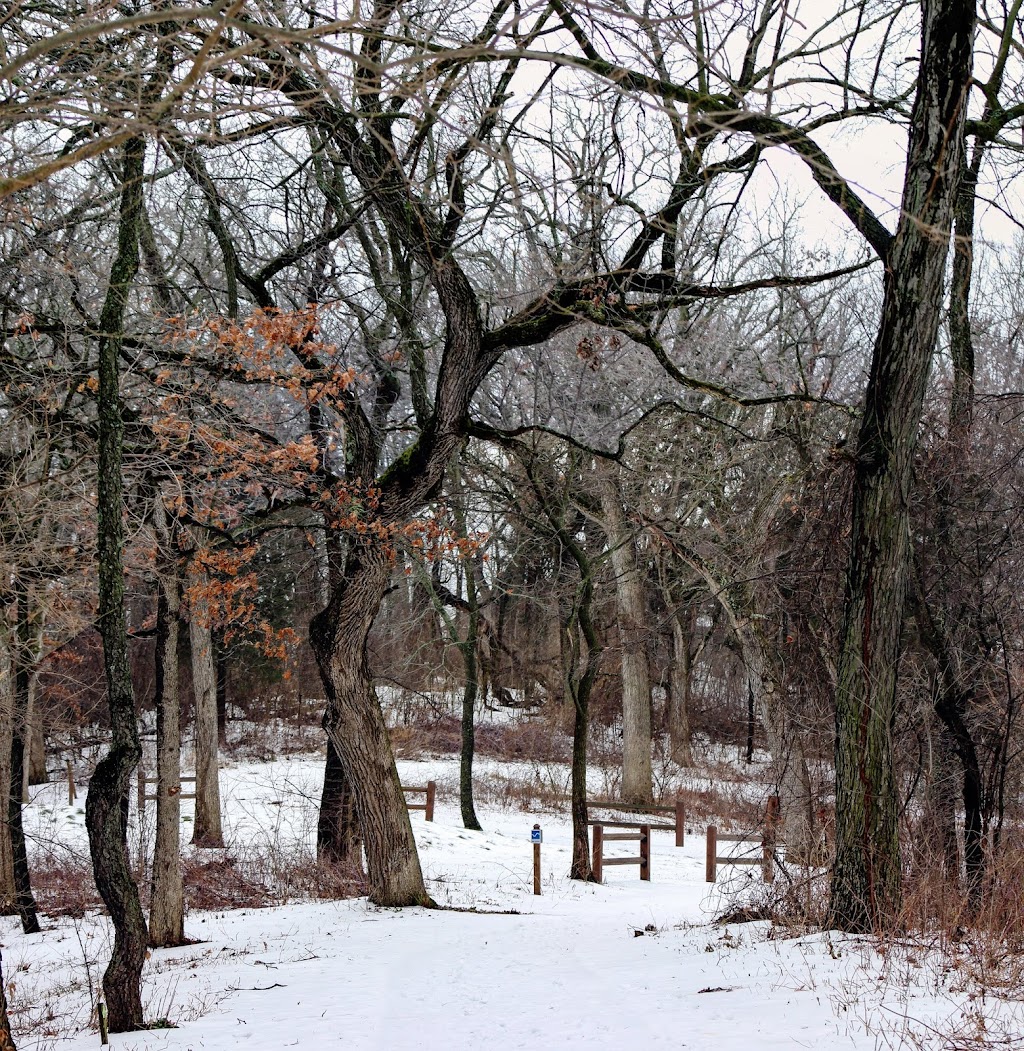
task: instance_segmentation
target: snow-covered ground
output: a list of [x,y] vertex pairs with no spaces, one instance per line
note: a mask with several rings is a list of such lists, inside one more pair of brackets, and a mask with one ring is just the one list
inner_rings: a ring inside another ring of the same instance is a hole
[[[570,830],[567,816],[481,806],[482,834],[463,830],[454,793],[444,792],[431,825],[417,812],[412,818],[430,891],[443,910],[382,910],[362,900],[293,903],[262,909],[189,913],[185,930],[195,945],[153,952],[146,966],[144,995],[150,1016],[179,1026],[110,1037],[117,1049],[337,1048],[352,1051],[672,1048],[739,1049],[1024,1046],[1017,990],[986,998],[964,968],[908,943],[879,948],[866,940],[826,933],[788,934],[762,922],[717,927],[710,921],[744,893],[758,894],[753,868],[714,886],[704,882],[704,836],[694,828],[678,849],[671,833],[654,833],[651,882],[640,882],[637,867],[610,867],[602,887],[568,881]],[[91,1049],[99,1045],[89,1014],[111,943],[107,920],[91,914],[82,920],[45,918],[43,933],[25,937],[11,917],[0,920],[4,965],[19,1048]],[[222,774],[229,854],[280,852],[284,857],[312,850],[321,767],[315,756],[228,767]],[[51,784],[36,790],[25,815],[32,840],[83,851],[82,807],[66,807],[66,788]],[[456,783],[455,759],[400,763],[404,783]],[[543,825],[542,896],[533,896],[531,826]],[[635,844],[609,844],[607,856],[631,854]]]

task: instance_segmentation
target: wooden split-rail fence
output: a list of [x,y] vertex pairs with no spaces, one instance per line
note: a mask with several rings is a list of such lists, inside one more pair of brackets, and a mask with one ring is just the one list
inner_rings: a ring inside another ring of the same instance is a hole
[[408,810],[424,810],[426,822],[432,822],[434,818],[434,808],[436,792],[436,781],[430,780],[423,786],[402,786],[403,793],[423,793],[425,797],[424,803],[407,803]]
[[[774,862],[776,850],[779,845],[777,839],[780,809],[778,796],[770,796],[768,802],[767,813],[762,831],[758,833],[720,833],[715,825],[707,825],[706,866],[706,882],[717,882],[717,867],[726,865],[761,866],[764,882],[771,883],[774,879]],[[720,843],[759,845],[761,850],[757,853],[719,855],[718,850]]]
[[[651,879],[650,848],[650,839],[652,831],[671,831],[675,833],[675,846],[683,846],[685,837],[685,808],[682,800],[678,798],[674,805],[668,806],[623,803],[611,800],[587,800],[588,811],[592,809],[641,814],[674,814],[673,823],[658,823],[600,818],[594,819],[588,818],[588,825],[592,826],[592,868],[595,879],[599,882],[603,882],[603,871],[606,866],[638,865],[640,879],[646,881]],[[638,856],[608,858],[604,857],[604,845],[610,842],[639,842],[639,852]],[[631,830],[623,832],[607,832],[609,828]]]
[[[137,790],[138,812],[140,819],[145,813],[147,800],[157,801],[156,787],[159,780],[155,777],[147,777],[144,767],[140,765],[138,769],[138,786]],[[197,776],[193,775],[181,775],[179,779],[180,785],[192,784],[194,789],[190,792],[178,792],[178,799],[195,799],[195,792],[194,788]],[[153,786],[151,791],[147,786]]]
[[[408,810],[423,810],[425,814],[425,821],[433,822],[436,791],[436,782],[432,780],[423,786],[403,786],[402,793],[423,793],[425,798],[423,803],[407,803]],[[140,766],[138,772],[138,812],[141,818],[145,813],[146,802],[157,798],[155,788],[158,779],[146,775],[144,768]],[[182,785],[188,784],[195,785],[196,779],[195,775],[181,775],[180,780]],[[194,786],[192,792],[180,792],[179,799],[195,799]],[[74,785],[71,776],[69,763],[69,784]],[[73,789],[69,788],[69,798]],[[152,792],[147,786],[153,786]]]

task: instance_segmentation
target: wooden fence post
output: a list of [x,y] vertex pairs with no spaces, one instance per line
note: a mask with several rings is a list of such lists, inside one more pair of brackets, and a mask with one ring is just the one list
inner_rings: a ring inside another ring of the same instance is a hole
[[144,814],[146,806],[146,781],[145,770],[141,762],[138,768],[138,812],[140,820]]
[[436,788],[436,783],[433,779],[427,782],[426,793],[425,820],[428,822],[432,822],[434,818],[434,807]]
[[68,788],[68,805],[70,806],[74,804],[76,800],[76,790],[72,760],[68,759],[66,765]]
[[717,827],[711,824],[707,829],[706,862],[706,882],[716,882],[717,872]]
[[685,829],[685,806],[684,802],[681,798],[677,798],[675,805],[675,843],[676,847],[680,847],[684,846]]
[[650,829],[649,825],[642,825],[640,829],[640,879],[646,881],[650,881],[651,877],[650,872]]
[[593,827],[593,837],[592,868],[595,879],[598,883],[603,883],[603,836],[604,830],[603,826],[596,823]]

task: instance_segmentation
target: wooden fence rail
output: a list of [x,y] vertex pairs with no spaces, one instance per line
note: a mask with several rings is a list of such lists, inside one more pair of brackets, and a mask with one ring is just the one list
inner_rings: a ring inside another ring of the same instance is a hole
[[[637,832],[623,833],[605,833],[606,824],[613,827],[623,827],[629,823],[609,822],[603,823],[593,822],[593,831],[592,869],[596,882],[603,882],[603,870],[605,866],[639,865],[640,871],[640,880],[650,881],[650,838],[651,826],[645,824],[639,825]],[[626,841],[639,842],[639,856],[620,858],[604,858],[604,843]]]
[[[144,769],[141,765],[138,769],[138,787],[137,791],[138,811],[140,818],[145,814],[147,800],[157,800],[156,791],[147,792],[147,785],[156,786],[159,780],[155,777],[147,777]],[[196,784],[196,775],[180,775],[179,780],[180,784]],[[195,791],[187,793],[179,792],[179,799],[195,799]]]
[[598,824],[637,828],[646,827],[653,831],[675,831],[675,844],[678,848],[685,845],[685,805],[682,799],[677,799],[673,805],[655,805],[633,804],[610,800],[588,800],[586,804],[589,812],[590,808],[645,814],[657,814],[666,813],[675,815],[672,824],[654,824],[647,822],[634,822],[612,821],[601,819],[588,820],[588,824],[594,825]]
[[407,803],[408,810],[424,810],[426,822],[432,822],[434,818],[434,807],[436,791],[436,782],[430,779],[425,786],[402,786],[403,793],[425,793],[425,803]]
[[[706,882],[716,882],[718,865],[761,866],[764,882],[771,883],[774,879],[774,857],[778,846],[777,835],[780,811],[778,796],[769,797],[764,827],[761,833],[719,833],[715,825],[707,825],[706,856]],[[717,846],[721,843],[748,844],[759,844],[761,849],[760,855],[719,855]]]

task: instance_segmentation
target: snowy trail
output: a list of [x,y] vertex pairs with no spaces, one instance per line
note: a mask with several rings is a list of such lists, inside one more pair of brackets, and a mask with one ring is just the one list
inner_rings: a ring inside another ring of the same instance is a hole
[[[187,915],[186,931],[198,944],[154,952],[146,968],[144,998],[151,1016],[172,1018],[181,1028],[112,1036],[112,1048],[222,1051],[229,1048],[336,1048],[351,1051],[510,1051],[540,1049],[708,1048],[717,1051],[786,1048],[872,1048],[900,1045],[894,1037],[909,1015],[941,1023],[962,1011],[966,996],[950,993],[928,967],[904,981],[865,942],[820,934],[776,939],[764,922],[721,928],[708,923],[722,908],[721,886],[704,883],[704,836],[689,834],[685,848],[675,848],[671,833],[654,833],[651,882],[641,882],[634,867],[609,868],[603,887],[568,881],[570,830],[566,817],[480,808],[486,832],[465,831],[451,802],[439,806],[434,824],[412,817],[430,890],[440,905],[480,911],[379,910],[361,899]],[[17,983],[12,1003],[38,1018],[49,1003],[55,1019],[20,1040],[19,1048],[93,1049],[99,1038],[87,1028],[90,980],[95,986],[107,958],[107,921],[94,915],[82,921],[50,921],[42,934],[25,938],[9,918],[0,919],[6,976]],[[285,851],[308,845],[320,766],[309,759],[226,769],[227,825],[238,846],[260,839]],[[57,828],[68,846],[81,841],[80,819],[54,796],[30,805],[38,831]],[[543,894],[532,895],[530,829],[535,820],[543,824]],[[451,773],[451,763],[403,764],[408,782]],[[614,844],[614,853],[632,853],[634,844]]]

